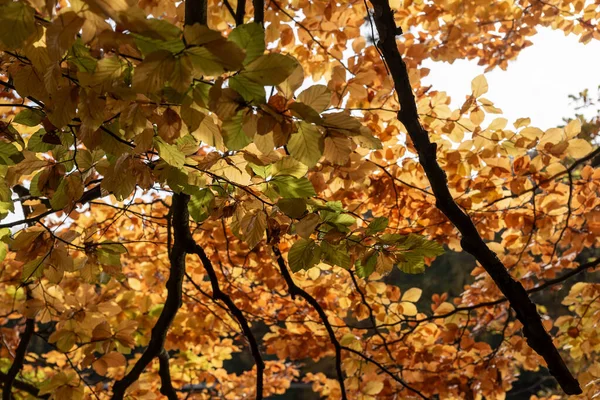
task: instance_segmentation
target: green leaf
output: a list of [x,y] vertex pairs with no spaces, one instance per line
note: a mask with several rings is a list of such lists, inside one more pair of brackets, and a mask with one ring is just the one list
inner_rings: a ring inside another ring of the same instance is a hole
[[291,136],[287,145],[288,150],[293,157],[310,168],[317,164],[323,153],[324,143],[324,139],[317,126],[303,122],[298,123],[298,132],[291,135]]
[[266,179],[271,175],[271,171],[272,167],[271,165],[262,166],[250,163],[248,164],[254,173],[264,179]]
[[129,34],[134,38],[135,43],[138,48],[142,53],[145,56],[155,51],[162,50],[170,51],[173,55],[183,51],[185,49],[185,45],[181,39],[175,39],[167,40],[155,39],[145,36],[134,33]]
[[0,262],[4,261],[5,258],[8,252],[8,245],[5,243],[0,242]]
[[224,138],[225,144],[229,150],[239,150],[251,143],[251,139],[247,136],[243,129],[243,125],[244,111],[240,111],[234,116],[228,120],[223,122],[222,127],[222,133]]
[[85,45],[79,37],[75,41],[70,50],[68,56],[66,60],[72,63],[77,67],[78,71],[84,72],[93,73],[98,63],[98,60],[91,56],[90,50]]
[[14,165],[18,163],[24,159],[24,157],[20,150],[15,146],[13,144],[0,141],[0,165]]
[[45,115],[42,111],[34,109],[24,109],[15,116],[13,122],[30,127],[39,125],[43,119]]
[[366,259],[360,260],[355,263],[357,275],[362,278],[366,278],[374,272],[377,260],[378,253],[376,252],[371,253]]
[[56,147],[56,144],[48,143],[44,142],[44,138],[47,133],[43,128],[35,132],[29,139],[27,145],[27,150],[34,152],[43,153],[48,151]]
[[246,51],[246,56],[244,60],[244,66],[265,53],[265,36],[263,27],[257,23],[248,23],[237,26],[230,34],[228,38]]
[[19,48],[32,34],[36,32],[35,21],[34,17],[35,11],[24,2],[20,1],[8,1],[0,6],[0,43],[5,47],[12,49]]
[[168,164],[179,169],[183,168],[185,161],[185,156],[176,146],[166,143],[163,139],[159,137],[154,137],[154,143],[158,151],[160,157]]
[[245,70],[240,73],[249,79],[264,86],[274,86],[284,81],[294,70],[298,64],[297,60],[292,57],[276,53],[272,53],[270,54],[262,55],[247,65],[246,66]]
[[311,182],[306,178],[295,178],[291,176],[283,175],[275,177],[269,182],[275,185],[277,190],[282,197],[287,198],[305,198],[317,195]]
[[397,266],[399,269],[405,273],[412,274],[422,274],[425,270],[425,265],[423,256],[415,252],[409,251],[411,252],[404,252],[397,256],[398,263]]
[[233,42],[225,40],[220,40],[215,42],[209,43],[201,47],[195,47],[187,48],[184,53],[188,55],[198,75],[211,76],[216,76],[221,74],[226,71],[236,71],[240,69],[245,55],[243,51]]
[[266,95],[264,86],[255,82],[254,82],[244,75],[235,75],[229,79],[229,87],[234,90],[238,93],[248,102],[252,103],[252,102],[261,104],[266,103]]
[[306,203],[303,199],[291,198],[281,198],[277,203],[277,207],[284,213],[288,216],[296,219],[301,217],[305,213],[307,208]]
[[388,219],[384,217],[378,217],[371,221],[367,228],[366,233],[369,235],[380,232],[386,229],[389,223]]
[[399,251],[395,252],[396,258],[399,261],[397,267],[405,273],[414,274],[418,274],[424,272],[425,268],[424,258],[427,257],[429,258],[441,255],[444,251],[442,246],[436,242],[428,240],[420,235],[410,234],[397,241],[396,245]]
[[54,210],[62,209],[70,203],[79,199],[83,195],[84,191],[83,183],[78,175],[70,175],[62,179],[58,187],[50,200],[50,204]]
[[207,189],[202,189],[196,193],[191,196],[188,205],[189,212],[191,217],[198,223],[202,222],[208,218],[210,210],[214,201],[214,195],[211,190]]
[[342,227],[343,231],[348,231],[343,227],[348,227],[352,225],[356,222],[355,218],[349,214],[345,213],[334,212],[323,210],[319,213],[323,222],[327,222],[334,225],[339,228]]
[[321,251],[320,247],[311,239],[301,239],[293,244],[288,254],[288,262],[293,273],[302,270],[306,270],[312,267],[318,263],[320,259]]
[[333,245],[323,240],[321,247],[323,258],[324,261],[331,265],[335,265],[341,267],[345,269],[349,269],[351,265],[351,260],[345,242],[337,245]]
[[96,249],[97,256],[98,262],[102,264],[114,266],[119,267],[121,266],[121,260],[120,258],[121,254],[127,253],[126,247],[119,243],[102,242],[98,245]]
[[403,240],[399,240],[397,245],[399,249],[411,250],[415,251],[422,255],[426,257],[435,257],[444,253],[443,247],[435,241],[431,241],[422,236],[414,234],[409,234],[408,236],[404,236]]
[[287,175],[292,176],[297,178],[301,178],[305,176],[308,171],[308,167],[291,157],[284,157],[273,164],[272,169],[272,175],[275,176]]
[[35,278],[40,278],[43,274],[44,269],[43,264],[47,257],[47,254],[45,256],[32,260],[24,264],[22,268],[22,281],[24,282],[30,279]]

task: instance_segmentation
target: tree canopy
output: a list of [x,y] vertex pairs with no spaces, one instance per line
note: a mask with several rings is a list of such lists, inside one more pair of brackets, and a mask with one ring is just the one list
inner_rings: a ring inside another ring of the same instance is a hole
[[[533,126],[527,116],[510,122],[486,95],[488,85],[484,75],[475,77],[459,109],[453,109],[448,94],[420,84],[429,72],[422,61],[475,60],[488,69],[509,67],[540,27],[552,27],[586,42],[600,39],[600,3],[580,0],[431,1],[427,0],[221,0],[1,0],[0,5],[0,260],[1,384],[4,398],[98,399],[262,398],[291,395],[293,384],[305,383],[318,399],[503,399],[507,397],[555,400],[571,394],[585,400],[600,395],[600,282],[594,272],[600,262],[600,149],[597,145],[600,120],[572,116],[561,126],[543,130]],[[573,98],[587,107],[595,104],[588,90]]]

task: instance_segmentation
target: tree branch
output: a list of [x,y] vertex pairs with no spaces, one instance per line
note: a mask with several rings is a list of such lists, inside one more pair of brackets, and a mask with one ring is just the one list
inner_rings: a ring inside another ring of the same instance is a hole
[[32,318],[26,318],[25,328],[18,346],[16,350],[13,362],[5,377],[3,377],[3,383],[4,383],[2,395],[2,400],[11,400],[12,396],[12,388],[20,371],[23,366],[26,353],[35,329],[35,320]]
[[[182,284],[185,270],[186,245],[189,232],[189,215],[188,208],[189,196],[180,194],[174,194],[171,207],[172,211],[172,223],[174,235],[173,246],[169,257],[170,261],[170,271],[169,278],[166,284],[167,296],[163,309],[151,333],[151,339],[146,349],[130,371],[120,380],[114,383],[112,400],[122,400],[128,387],[136,381],[149,363],[164,351],[164,344],[168,330],[182,302]],[[168,384],[161,391],[164,395],[163,390],[169,393],[170,381],[166,382],[162,380],[163,385]],[[161,378],[167,374],[164,370],[165,362],[159,360],[161,364]]]
[[223,2],[225,6],[234,20],[235,22],[236,18],[236,14],[234,10],[228,0],[223,0]]
[[[39,388],[29,383],[20,380],[14,379],[12,385],[15,389],[23,391],[28,393],[37,398],[43,399],[47,399],[51,396],[48,394],[39,396]],[[5,386],[7,378],[7,374],[0,371],[0,380]]]
[[248,341],[250,349],[256,365],[257,370],[256,393],[256,399],[259,400],[263,398],[263,380],[265,365],[260,352],[257,340],[252,331],[246,318],[240,309],[236,305],[231,298],[220,289],[219,281],[212,263],[204,251],[202,247],[195,242],[188,230],[186,241],[189,253],[198,255],[209,277],[213,292],[213,299],[217,299],[222,301],[233,315],[240,325],[244,335]]
[[236,25],[241,25],[244,23],[245,11],[246,0],[238,0],[235,16],[235,19]]
[[[253,0],[254,14],[254,21],[255,23],[264,24],[264,10],[265,6],[264,4],[264,0]],[[238,0],[241,1],[246,1],[244,0]]]
[[405,127],[418,153],[420,161],[429,180],[436,199],[436,205],[458,229],[462,235],[461,246],[476,258],[492,278],[509,301],[523,325],[524,334],[530,347],[544,358],[550,371],[567,394],[578,394],[582,392],[578,382],[571,374],[542,324],[535,305],[531,301],[522,285],[513,279],[495,253],[486,245],[469,216],[462,211],[455,202],[448,188],[446,175],[439,165],[436,158],[437,145],[430,142],[429,136],[420,123],[407,69],[398,49],[395,37],[398,32],[388,0],[370,0],[374,8],[374,18],[379,36],[378,46],[382,52],[386,63],[391,73],[400,103],[401,109],[398,113],[398,119]]
[[323,322],[335,350],[336,355],[335,360],[337,375],[337,379],[339,383],[341,391],[342,399],[346,400],[347,396],[345,388],[343,372],[341,367],[342,347],[336,337],[331,324],[324,310],[315,298],[294,283],[292,276],[288,270],[282,255],[277,245],[274,245],[272,248],[277,260],[278,265],[281,273],[288,286],[288,290],[293,299],[297,296],[301,297],[314,308]]
[[207,25],[207,0],[185,0],[185,19],[184,21],[185,25],[192,25],[196,23],[203,25]]
[[170,373],[169,364],[169,356],[164,347],[158,356],[159,362],[159,375],[161,379],[161,384],[160,393],[166,396],[170,400],[178,400],[176,392],[172,384]]

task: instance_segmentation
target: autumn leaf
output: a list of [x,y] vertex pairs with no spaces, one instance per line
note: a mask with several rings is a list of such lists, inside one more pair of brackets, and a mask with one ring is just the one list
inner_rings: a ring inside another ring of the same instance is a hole
[[323,153],[323,147],[324,139],[316,126],[302,122],[300,122],[298,126],[298,132],[291,136],[287,146],[290,153],[293,157],[304,164],[309,168],[314,166],[320,159]]
[[302,270],[306,270],[314,266],[319,261],[321,253],[320,247],[311,239],[300,239],[294,243],[289,252],[288,257],[291,270],[295,272]]
[[25,3],[21,2],[10,2],[3,3],[0,7],[0,42],[4,46],[10,49],[14,49],[19,47],[35,32],[34,17],[35,11]]

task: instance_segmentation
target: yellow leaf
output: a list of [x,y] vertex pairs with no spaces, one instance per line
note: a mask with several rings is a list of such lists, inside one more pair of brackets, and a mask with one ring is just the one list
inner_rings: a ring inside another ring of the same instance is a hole
[[154,93],[164,88],[167,81],[171,76],[175,67],[175,60],[171,52],[164,50],[159,50],[150,54],[135,68],[132,85],[135,91],[147,94]]
[[402,314],[408,316],[415,316],[417,313],[417,309],[415,305],[413,303],[409,302],[404,302],[404,301],[399,304],[402,306],[403,310]]
[[249,213],[244,216],[240,222],[240,226],[243,234],[244,239],[250,249],[253,249],[263,238],[265,234],[267,223],[266,214],[261,210],[257,210],[259,211]]
[[298,96],[297,100],[309,106],[319,113],[325,111],[329,105],[331,98],[331,93],[327,87],[323,85],[314,85],[301,92]]
[[580,158],[585,156],[590,153],[593,149],[591,144],[587,141],[583,139],[571,139],[568,143],[567,154],[574,158]]
[[455,308],[454,305],[448,302],[445,302],[441,304],[435,309],[435,314],[437,315],[441,315],[446,314],[450,312],[454,311]]
[[422,290],[418,288],[410,288],[403,294],[401,300],[404,301],[416,303],[420,298],[422,293]]
[[108,373],[108,368],[112,368],[126,365],[126,359],[121,353],[113,351],[104,355],[99,359],[95,361],[92,365],[94,369],[99,375],[104,376]]
[[565,128],[565,132],[566,134],[569,139],[573,138],[578,135],[581,131],[581,123],[578,119],[574,119],[569,122]]
[[352,153],[352,143],[350,139],[346,136],[338,134],[336,135],[331,135],[325,138],[324,145],[324,152],[323,154],[326,160],[335,164],[341,165],[345,165],[348,161],[351,153]]
[[363,386],[362,390],[361,390],[363,394],[368,395],[375,395],[379,393],[380,393],[384,386],[383,382],[379,381],[370,380]]
[[508,120],[505,118],[497,118],[492,121],[492,122],[488,127],[489,130],[500,130],[505,128],[507,124]]
[[474,78],[471,83],[472,92],[473,96],[477,98],[484,94],[488,91],[488,84],[486,79],[484,75],[483,74]]

